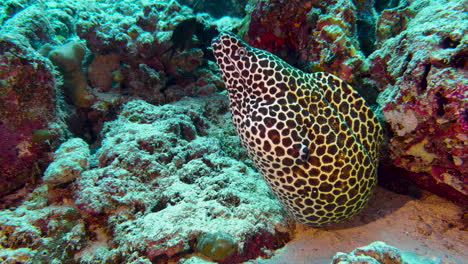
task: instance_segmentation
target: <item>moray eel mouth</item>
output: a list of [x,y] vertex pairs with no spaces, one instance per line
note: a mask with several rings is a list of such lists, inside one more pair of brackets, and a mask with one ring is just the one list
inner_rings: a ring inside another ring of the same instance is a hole
[[334,75],[325,72],[305,73],[291,66],[276,56],[266,51],[251,47],[232,33],[222,33],[212,42],[213,52],[223,77],[229,96],[232,120],[242,144],[267,183],[289,214],[298,221],[311,226],[318,227],[338,222],[353,216],[363,208],[370,197],[376,182],[379,146],[383,139],[382,129],[376,117],[360,95],[350,86]]

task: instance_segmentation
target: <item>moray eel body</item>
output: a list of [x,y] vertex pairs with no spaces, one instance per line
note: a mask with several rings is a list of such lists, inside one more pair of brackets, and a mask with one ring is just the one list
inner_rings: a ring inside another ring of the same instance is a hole
[[289,213],[299,222],[316,227],[341,221],[355,214],[364,207],[375,186],[378,160],[378,149],[383,138],[381,126],[374,114],[357,92],[339,78],[329,73],[305,73],[289,65],[271,53],[251,47],[231,33],[223,33],[212,42],[213,51],[229,94],[232,119],[243,145],[268,184]]

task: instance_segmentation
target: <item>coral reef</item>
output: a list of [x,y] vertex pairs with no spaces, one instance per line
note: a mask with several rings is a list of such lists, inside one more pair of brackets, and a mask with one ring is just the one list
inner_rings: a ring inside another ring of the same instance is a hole
[[374,242],[367,246],[358,248],[354,250],[348,254],[339,252],[335,255],[333,259],[332,264],[395,264],[407,264],[403,260],[400,252],[397,248],[390,246],[383,242],[379,241]]
[[71,15],[73,9],[70,9],[70,5],[64,3],[62,6],[58,7],[52,2],[47,4],[41,3],[34,4],[27,6],[30,3],[14,1],[6,1],[7,15],[3,17],[3,22],[0,29],[1,34],[15,39],[23,45],[31,47],[36,50],[45,44],[49,43],[54,44],[59,44],[62,39],[71,37],[74,31],[73,19]]
[[[203,51],[199,48],[190,48],[178,54],[170,61],[160,55],[170,45],[169,38],[177,23],[193,15],[191,9],[181,6],[175,1],[148,4],[124,1],[118,7],[101,2],[87,5],[75,4],[69,0],[58,2],[50,1],[29,3],[22,1],[8,1],[1,14],[2,24],[0,31],[3,37],[2,64],[2,77],[5,84],[1,88],[7,99],[0,108],[5,115],[1,125],[1,137],[9,143],[3,145],[2,176],[8,184],[1,185],[8,190],[13,190],[23,185],[27,180],[39,176],[45,168],[46,164],[41,156],[50,144],[55,148],[61,141],[55,140],[69,130],[91,143],[99,140],[98,135],[104,122],[115,118],[116,112],[123,103],[135,97],[144,98],[149,102],[160,104],[177,100],[188,95],[210,95],[224,88],[215,65],[206,61]],[[57,115],[68,124],[55,126],[50,123]],[[29,121],[30,124],[11,124],[9,120]],[[60,74],[53,71],[53,67],[44,57],[53,62]],[[62,96],[77,109],[62,103]],[[199,18],[205,26],[211,17]],[[114,12],[122,15],[109,20]],[[82,36],[86,43],[76,38],[76,34]],[[40,101],[46,109],[38,109]],[[14,95],[10,90],[14,85],[16,90]],[[12,110],[17,111],[11,116],[7,116]],[[17,90],[24,85],[27,89]],[[19,104],[24,110],[19,111]],[[44,56],[40,57],[38,51]]]
[[319,1],[302,0],[285,2],[280,0],[269,0],[265,1],[258,1],[247,9],[251,14],[239,31],[252,46],[267,50],[277,55],[292,65],[306,72],[313,72],[322,71],[331,73],[338,76],[350,84],[371,104],[375,104],[377,93],[376,87],[369,83],[367,77],[372,74],[369,70],[367,57],[374,52],[376,40],[375,29],[379,16],[376,10],[374,1],[349,1],[345,0]]
[[[466,97],[468,90],[467,70],[468,40],[467,34],[468,22],[463,3],[456,1],[441,4],[428,1],[419,1],[403,8],[391,11],[395,18],[403,17],[408,21],[390,27],[393,31],[389,34],[389,17],[383,15],[388,11],[384,11],[377,27],[379,36],[393,37],[378,43],[379,49],[370,56],[370,68],[374,85],[381,90],[385,89],[379,96],[379,102],[386,120],[389,124],[393,134],[389,142],[390,157],[393,164],[410,172],[410,178],[422,186],[438,194],[456,201],[467,201],[468,193],[468,158],[467,154],[468,126],[467,102]],[[429,5],[418,9],[424,3]],[[414,14],[408,17],[408,12]]]
[[350,1],[339,0],[329,1],[312,1],[306,0],[285,2],[280,0],[271,0],[269,1],[258,1],[253,8],[247,33],[249,43],[258,48],[265,49],[278,55],[291,64],[310,71],[326,71],[337,75],[346,81],[352,82],[356,76],[365,58],[359,49],[358,37],[356,27],[357,16],[366,8],[359,9]]
[[189,254],[198,254],[220,263],[237,263],[261,256],[267,256],[269,251],[283,246],[291,237],[292,228],[279,203],[273,196],[259,174],[246,164],[247,157],[228,118],[228,99],[222,95],[195,99],[185,99],[173,104],[155,106],[138,100],[127,103],[116,121],[107,123],[103,131],[104,139],[102,145],[95,154],[90,156],[88,145],[81,139],[71,139],[62,144],[55,154],[55,159],[45,173],[44,184],[28,195],[23,204],[13,210],[3,210],[0,219],[0,259],[9,263],[49,263],[53,261],[75,261],[81,263],[159,263],[178,260]]
[[[138,100],[127,103],[116,121],[108,122],[103,129],[104,138],[101,146],[92,158],[98,162],[91,169],[85,170],[76,179],[73,196],[76,204],[84,214],[92,218],[108,219],[106,224],[112,231],[111,243],[116,247],[108,258],[115,260],[117,254],[122,261],[129,251],[153,261],[176,259],[195,250],[195,240],[201,235],[221,232],[230,238],[231,247],[225,248],[218,244],[224,241],[219,239],[209,242],[216,249],[212,255],[208,254],[204,247],[198,249],[212,259],[223,259],[224,263],[235,263],[266,254],[265,250],[282,246],[290,237],[288,222],[279,203],[272,195],[258,173],[240,161],[248,158],[243,150],[227,117],[228,102],[225,96],[211,96],[204,99],[187,99],[157,107]],[[98,252],[88,249],[82,258],[96,259],[100,257]],[[66,152],[68,159],[77,156]],[[67,177],[68,171],[63,169],[63,177]],[[225,153],[236,153],[233,158]]]
[[197,239],[197,250],[204,255],[214,260],[220,260],[224,259],[230,255],[236,248],[236,244],[234,238],[230,234],[226,233],[205,233],[200,235]]
[[[221,78],[217,75],[215,66],[205,60],[209,51],[200,48],[200,41],[209,42],[206,38],[196,41],[183,52],[177,52],[173,58],[163,52],[172,44],[170,39],[172,32],[180,22],[195,16],[190,8],[180,5],[177,1],[137,2],[127,0],[115,5],[113,0],[102,1],[84,4],[69,0],[63,1],[46,1],[30,2],[9,0],[2,16],[3,24],[0,30],[4,34],[18,40],[21,44],[31,47],[50,59],[59,71],[58,78],[64,82],[60,87],[63,96],[71,106],[58,105],[67,115],[66,120],[71,131],[91,143],[99,140],[98,135],[103,122],[114,119],[116,111],[123,103],[136,97],[141,98],[155,104],[162,104],[180,99],[185,96],[196,96],[199,91],[196,81],[209,83],[200,92],[204,95],[211,94],[224,88]],[[204,26],[209,29],[216,27],[212,18],[205,14],[195,18]]]
[[[466,98],[467,88],[468,22],[463,1],[325,0],[268,0],[194,1],[74,0],[52,1],[5,0],[0,9],[0,199],[0,263],[239,263],[250,260],[256,263],[275,263],[267,258],[286,253],[274,250],[297,241],[303,230],[293,234],[294,228],[242,149],[230,120],[226,94],[215,95],[225,88],[215,64],[207,60],[210,52],[202,47],[207,40],[197,36],[190,40],[171,38],[174,30],[183,21],[194,18],[207,29],[237,30],[254,46],[271,51],[303,70],[332,72],[350,83],[373,104],[380,91],[378,102],[389,127],[389,166],[400,167],[391,177],[404,175],[435,193],[463,203],[467,196],[467,166],[468,118]],[[306,229],[309,235],[301,238],[316,252],[321,244],[328,244],[327,261],[335,253],[338,239],[349,249],[382,239],[403,249],[405,243],[418,242],[410,250],[431,257],[434,249],[441,251],[448,263],[456,263],[449,255],[463,256],[466,212],[434,196],[400,200],[388,194],[360,217],[362,229],[324,230]],[[378,242],[346,254],[339,252],[332,263],[404,263],[397,249]],[[226,15],[244,16],[244,5],[248,14],[240,28],[241,19],[229,17],[215,20],[207,14],[195,14],[191,8],[217,16]],[[291,245],[285,263],[293,263],[292,257],[306,247]],[[173,45],[182,40],[184,48],[171,54],[163,52]],[[362,244],[362,235],[376,235]],[[408,205],[414,211],[402,213]],[[68,98],[69,105],[65,104],[62,97]],[[390,221],[393,228],[385,230]]]
[[5,36],[0,39],[0,93],[1,97],[0,104],[0,159],[0,194],[3,196],[29,183],[36,181],[41,175],[49,160],[47,154],[50,149],[48,140],[58,135],[49,124],[56,119],[56,113],[55,107],[56,101],[56,83],[50,65],[46,62],[36,53],[26,46],[19,44],[17,40]]
[[30,194],[24,203],[19,207],[13,210],[2,210],[0,217],[0,261],[3,263],[35,263],[39,264],[58,263],[72,263],[75,253],[85,245],[86,235],[85,224],[81,218],[78,210],[72,206],[47,206],[47,191],[45,187],[40,187]]
[[48,167],[44,173],[43,180],[44,183],[52,185],[57,185],[70,182],[81,176],[81,171],[89,169],[89,160],[90,156],[88,144],[79,138],[76,138],[68,140],[64,143],[55,151],[54,160]]
[[[216,69],[212,67],[203,67],[205,70],[199,70],[208,62],[204,58],[207,54],[195,44],[182,38],[192,37],[192,34],[182,35],[172,40],[185,43],[171,43],[172,31],[176,29],[179,23],[195,16],[190,8],[181,5],[176,1],[136,4],[130,1],[124,1],[120,6],[103,7],[109,9],[104,13],[90,13],[90,17],[78,21],[76,27],[77,35],[84,39],[95,57],[88,71],[93,88],[99,88],[105,91],[113,91],[134,97],[143,98],[147,101],[154,104],[162,104],[174,101],[186,96],[197,96],[197,91],[193,86],[194,81],[199,78],[204,78],[217,87],[213,92],[223,88],[221,78],[214,74]],[[203,26],[209,28],[212,21],[207,16],[197,16],[196,20]],[[184,50],[172,56],[173,52],[165,52],[170,47],[179,47],[179,45],[184,46]],[[105,77],[98,82],[98,77],[102,71]],[[109,18],[108,13],[119,14]],[[99,68],[98,72],[93,72],[95,68]],[[205,69],[214,69],[211,72]],[[111,86],[118,89],[109,89]]]

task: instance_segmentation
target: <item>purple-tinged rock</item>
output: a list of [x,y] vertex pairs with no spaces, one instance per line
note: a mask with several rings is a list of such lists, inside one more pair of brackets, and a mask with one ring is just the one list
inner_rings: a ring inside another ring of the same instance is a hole
[[[467,201],[468,193],[468,126],[468,104],[467,100],[468,88],[468,66],[467,62],[468,48],[468,19],[463,2],[451,1],[444,3],[439,3],[423,1],[416,1],[409,6],[398,11],[403,16],[409,10],[415,13],[413,18],[405,22],[405,27],[398,29],[395,36],[379,43],[380,48],[370,56],[370,70],[372,74],[370,78],[374,80],[374,85],[383,91],[379,97],[379,103],[382,107],[383,114],[393,133],[389,142],[390,156],[394,165],[405,169],[412,180],[435,193],[459,202]],[[379,24],[379,32],[389,30]],[[425,2],[429,5],[420,7]]]
[[0,42],[0,92],[1,96],[0,105],[0,158],[0,196],[6,195],[15,190],[22,187],[27,183],[34,183],[39,178],[49,161],[47,154],[50,150],[50,143],[59,133],[48,125],[56,119],[56,84],[51,65],[44,60],[33,50],[7,37],[1,37]]

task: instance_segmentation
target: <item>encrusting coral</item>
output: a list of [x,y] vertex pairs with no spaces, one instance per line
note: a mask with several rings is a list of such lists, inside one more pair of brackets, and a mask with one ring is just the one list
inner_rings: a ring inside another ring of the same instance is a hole
[[67,141],[60,145],[59,149],[55,151],[54,160],[48,167],[44,173],[43,180],[45,184],[56,185],[71,182],[81,175],[81,171],[89,169],[89,163],[90,153],[88,144],[78,137]]
[[[30,48],[7,36],[2,36],[0,40],[0,150],[0,197],[6,195],[15,190],[24,186],[28,183],[33,183],[46,167],[49,161],[47,154],[51,146],[47,139],[51,139],[57,136],[56,132],[52,131],[49,126],[55,119],[57,114],[55,106],[56,102],[56,84],[50,63],[42,59],[40,55]],[[40,131],[46,132],[41,137]]]
[[[98,161],[88,170],[84,170],[74,183],[74,193],[75,203],[86,215],[106,217],[106,226],[113,231],[112,242],[120,253],[132,248],[148,259],[172,259],[185,252],[195,250],[195,246],[190,244],[201,234],[222,232],[230,235],[235,243],[240,245],[228,256],[229,247],[225,249],[212,245],[217,253],[209,257],[219,258],[226,253],[225,263],[236,263],[255,257],[265,255],[265,249],[283,245],[289,239],[289,220],[283,214],[280,204],[270,194],[268,188],[257,173],[240,161],[248,158],[241,148],[227,117],[228,102],[224,96],[212,96],[195,99],[187,98],[172,104],[157,106],[138,100],[128,102],[116,120],[106,124],[103,130],[103,141],[101,146],[91,158]],[[88,257],[97,258],[97,252],[86,250]]]
[[[468,133],[467,102],[468,84],[467,76],[468,66],[467,62],[468,48],[468,18],[463,1],[448,1],[444,3],[421,0],[391,11],[399,17],[405,17],[405,26],[390,34],[388,39],[379,41],[377,50],[369,58],[372,83],[381,90],[378,101],[382,108],[383,114],[393,133],[389,141],[389,153],[393,164],[408,171],[409,178],[423,187],[437,194],[461,203],[468,202],[468,160],[467,151]],[[387,35],[385,25],[389,24],[382,18],[377,27],[381,35]],[[405,16],[411,11],[413,16]],[[421,8],[422,3],[427,6]]]
[[408,264],[403,261],[400,251],[398,249],[380,241],[376,241],[367,246],[361,247],[354,250],[348,254],[339,252],[335,255],[333,259],[332,264],[360,264],[364,263],[369,264]]

